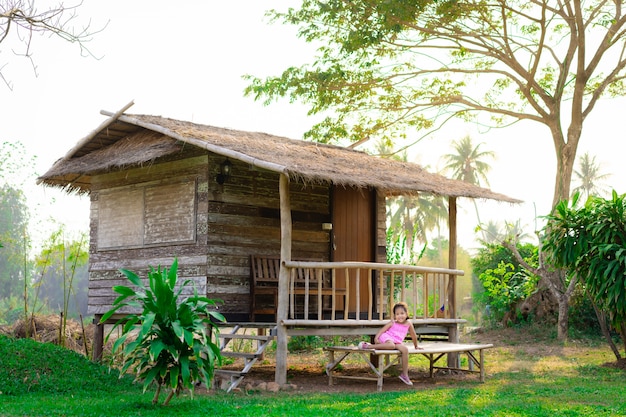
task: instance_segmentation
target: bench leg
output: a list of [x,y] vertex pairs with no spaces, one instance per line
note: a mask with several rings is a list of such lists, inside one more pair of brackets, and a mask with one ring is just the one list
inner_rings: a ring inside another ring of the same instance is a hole
[[484,361],[484,349],[480,349],[479,353],[480,367],[480,381],[483,382],[484,382],[485,378]]
[[390,361],[389,360],[389,355],[384,355],[384,359],[380,358],[379,359],[378,364],[377,387],[377,391],[380,392],[382,391],[384,378],[383,375],[385,368],[385,363]]

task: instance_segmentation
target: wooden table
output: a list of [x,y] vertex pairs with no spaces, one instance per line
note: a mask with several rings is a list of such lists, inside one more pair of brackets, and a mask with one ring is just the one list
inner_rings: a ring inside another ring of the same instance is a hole
[[[377,381],[377,391],[382,391],[384,372],[392,366],[399,363],[401,359],[401,352],[396,350],[359,349],[355,346],[331,346],[323,349],[328,353],[328,364],[325,369],[329,379],[329,385],[333,385],[334,379],[344,379],[373,380]],[[429,359],[429,374],[433,379],[435,369],[444,369],[476,373],[480,373],[480,381],[484,382],[485,375],[484,366],[484,350],[494,346],[490,344],[467,344],[444,342],[421,342],[417,350],[411,345],[409,349],[409,354],[420,354]],[[339,374],[337,368],[350,355],[360,357],[371,369],[376,377],[358,376],[352,376]],[[448,355],[448,353],[466,353],[468,358],[467,368],[445,366],[437,366],[437,362]],[[371,360],[375,357],[377,358],[377,365]]]

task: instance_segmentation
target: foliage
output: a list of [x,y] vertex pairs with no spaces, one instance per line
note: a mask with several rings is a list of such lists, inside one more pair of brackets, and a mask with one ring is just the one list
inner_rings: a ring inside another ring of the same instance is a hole
[[537,277],[532,275],[527,274],[522,271],[515,271],[514,265],[501,262],[496,268],[487,270],[478,277],[484,288],[484,292],[481,293],[481,304],[486,305],[488,309],[488,313],[485,318],[492,323],[499,323],[506,319],[508,314],[517,314],[516,307],[519,302],[524,300],[533,293],[536,288],[537,282]]
[[119,310],[124,308],[139,309],[141,313],[131,313],[117,321],[107,339],[109,339],[115,328],[122,327],[121,336],[114,342],[113,352],[123,351],[123,360],[122,373],[132,369],[135,373],[137,379],[143,381],[144,392],[154,382],[158,387],[152,402],[157,403],[161,388],[171,389],[163,405],[168,404],[174,394],[179,394],[184,388],[193,391],[195,384],[202,382],[209,388],[212,382],[215,363],[220,363],[221,355],[217,341],[219,330],[210,320],[226,321],[221,314],[211,309],[216,306],[216,302],[203,296],[199,296],[195,287],[193,296],[183,300],[181,295],[184,288],[193,285],[192,280],[187,280],[177,289],[178,262],[176,258],[169,271],[165,268],[150,268],[148,275],[149,287],[145,286],[137,274],[128,270],[120,270],[138,290],[125,286],[114,286],[113,290],[121,295],[114,301],[112,309],[102,316],[101,323],[105,322]]
[[482,151],[480,148],[481,144],[474,146],[473,142],[470,136],[466,136],[461,139],[453,142],[454,153],[444,155],[444,159],[447,163],[445,169],[450,172],[453,179],[454,178],[471,184],[480,185],[489,185],[487,174],[492,167],[484,160],[488,158],[494,158],[495,154],[491,151]]
[[[507,314],[517,316],[516,304],[526,298],[536,290],[538,278],[524,269],[509,250],[504,246],[492,243],[484,245],[472,260],[472,274],[478,281],[473,297],[476,305],[489,312],[484,318],[492,325],[501,322]],[[524,259],[530,264],[537,264],[537,247],[529,243],[517,245],[518,250]]]
[[326,116],[304,136],[323,142],[359,142],[379,138],[390,141],[409,136],[422,129],[428,130],[412,140],[416,142],[454,118],[476,122],[484,127],[507,126],[522,120],[539,123],[551,132],[550,143],[554,144],[557,175],[553,205],[569,195],[572,170],[584,122],[602,96],[624,96],[626,89],[623,79],[626,69],[626,56],[621,53],[626,40],[626,33],[621,2],[589,1],[582,6],[578,3],[541,1],[530,3],[525,1],[487,2],[476,0],[460,2],[454,0],[384,1],[375,0],[331,1],[303,0],[299,8],[269,14],[274,20],[296,27],[300,38],[316,46],[318,52],[312,63],[286,69],[279,75],[263,79],[249,76],[245,93],[268,104],[281,98],[302,102],[309,107],[309,114]]
[[0,240],[4,244],[0,252],[0,298],[7,298],[12,296],[23,295],[23,286],[25,282],[25,274],[29,267],[24,265],[28,257],[27,249],[29,244],[28,227],[29,215],[25,197],[22,191],[3,184],[0,188]]
[[602,197],[605,195],[606,189],[603,183],[611,174],[604,174],[600,172],[601,168],[597,162],[595,157],[586,152],[579,159],[579,169],[574,171],[574,181],[579,184],[572,190],[572,196],[577,193],[582,194],[586,199],[592,195]]
[[288,344],[288,348],[289,352],[304,352],[313,350],[324,346],[325,344],[323,337],[312,335],[308,335],[306,336],[293,336],[289,338]]
[[567,268],[570,274],[577,274],[599,307],[608,313],[612,324],[616,329],[626,330],[626,194],[619,196],[614,190],[611,198],[606,200],[598,197],[590,197],[583,207],[576,208],[579,195],[575,195],[571,201],[564,201],[557,205],[553,214],[547,217],[548,221],[545,227],[544,248],[551,262],[557,267]]
[[85,316],[87,312],[88,284],[88,256],[87,237],[83,234],[76,239],[68,237],[63,227],[53,232],[43,244],[43,248],[35,260],[36,270],[39,271],[38,277],[33,286],[36,290],[36,298],[43,302],[50,311],[62,311],[65,319],[72,316]]

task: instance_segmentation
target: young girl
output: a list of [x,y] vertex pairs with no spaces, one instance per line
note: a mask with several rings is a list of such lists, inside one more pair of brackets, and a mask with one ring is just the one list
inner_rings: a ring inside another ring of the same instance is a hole
[[408,348],[403,342],[406,337],[407,333],[409,333],[413,342],[415,349],[419,349],[417,340],[417,336],[412,322],[408,320],[408,308],[405,302],[401,302],[394,305],[393,309],[394,319],[380,329],[374,338],[374,345],[363,341],[358,344],[358,349],[399,350],[402,355],[402,372],[399,378],[402,382],[408,385],[413,385],[408,375],[408,369],[409,361]]

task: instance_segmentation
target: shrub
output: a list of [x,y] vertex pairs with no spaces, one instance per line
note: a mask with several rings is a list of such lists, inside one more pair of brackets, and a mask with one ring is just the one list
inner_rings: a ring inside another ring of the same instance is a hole
[[[129,314],[117,322],[107,337],[118,327],[122,327],[121,336],[113,344],[113,353],[118,352],[129,341],[122,351],[123,360],[122,373],[131,369],[135,372],[137,380],[143,381],[144,392],[151,384],[156,383],[157,387],[152,403],[157,404],[162,387],[170,388],[170,392],[163,404],[167,405],[175,393],[179,394],[182,389],[188,389],[193,392],[194,387],[199,381],[210,387],[213,377],[215,362],[221,363],[220,349],[217,343],[219,330],[210,320],[226,321],[222,315],[210,309],[216,305],[215,301],[199,295],[194,287],[194,295],[184,300],[180,298],[183,287],[193,284],[191,280],[187,280],[176,291],[178,263],[175,259],[170,270],[151,267],[148,275],[149,287],[145,287],[140,278],[133,272],[126,270],[120,270],[138,290],[123,286],[116,286],[112,289],[121,295],[114,301],[113,308],[102,317],[101,321],[104,322],[123,306],[141,310],[140,314]],[[135,339],[130,341],[131,333],[134,337],[135,330],[137,334]]]

